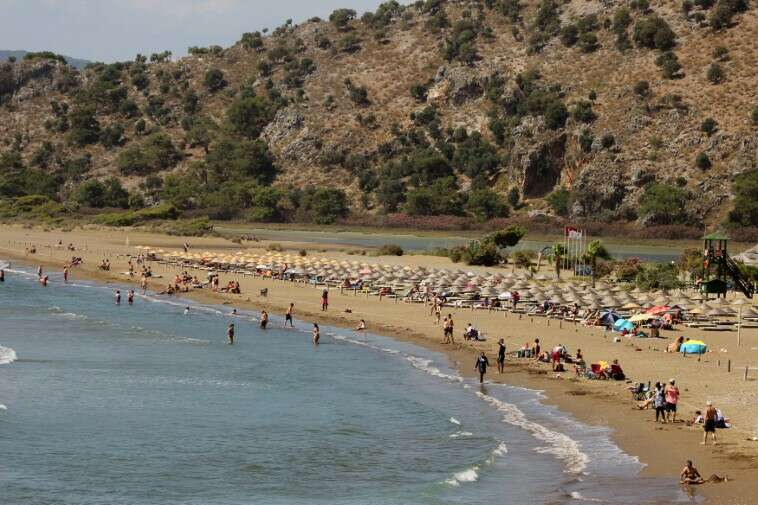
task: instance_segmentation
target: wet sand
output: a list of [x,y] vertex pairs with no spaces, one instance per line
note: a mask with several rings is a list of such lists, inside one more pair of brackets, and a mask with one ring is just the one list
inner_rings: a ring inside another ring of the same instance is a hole
[[[752,371],[748,381],[743,380],[744,366],[758,364],[758,329],[743,330],[741,347],[737,348],[735,332],[706,333],[685,328],[663,333],[665,340],[625,339],[617,344],[604,331],[542,318],[519,317],[509,313],[448,309],[456,321],[456,345],[441,345],[441,329],[429,314],[429,307],[362,296],[331,290],[329,312],[320,312],[320,290],[300,284],[221,273],[221,285],[233,278],[241,283],[242,295],[227,295],[200,289],[185,295],[196,300],[258,310],[265,308],[272,315],[282,315],[291,301],[295,303],[295,317],[351,328],[361,319],[366,319],[369,330],[445,352],[462,373],[473,376],[474,354],[483,349],[494,359],[497,338],[503,337],[510,352],[538,336],[545,348],[564,343],[572,353],[581,348],[588,362],[618,358],[628,376],[636,381],[657,381],[675,377],[682,392],[678,415],[687,420],[710,399],[735,423],[732,429],[718,431],[720,445],[701,447],[702,428],[676,424],[655,424],[653,412],[636,410],[624,382],[578,380],[571,371],[559,375],[529,360],[509,360],[502,377],[492,368],[488,379],[546,391],[546,403],[555,404],[584,422],[611,427],[620,447],[646,464],[644,475],[671,477],[672,486],[678,486],[678,474],[687,459],[692,459],[704,476],[729,474],[730,483],[700,485],[693,492],[707,498],[707,503],[731,505],[753,503],[758,484],[752,482],[758,468],[758,442],[746,440],[758,434],[758,371]],[[85,265],[71,269],[70,276],[136,285],[138,280],[125,277],[127,254],[136,254],[135,244],[174,249],[189,241],[193,249],[234,251],[244,248],[262,248],[266,243],[238,244],[219,238],[185,238],[123,230],[79,230],[63,232],[3,225],[0,241],[0,258],[14,258],[30,265],[43,264],[58,270],[74,254],[82,257]],[[396,263],[459,268],[444,258],[424,256],[398,257],[355,257],[329,247],[316,247],[327,252],[313,252],[314,245],[293,244],[297,249],[306,248],[309,255],[383,263]],[[714,351],[699,359],[662,352],[677,335],[704,339]],[[162,289],[180,269],[152,263],[155,274],[165,277],[151,281],[150,289]],[[488,336],[488,342],[463,343],[460,335],[469,321]],[[80,248],[74,253],[53,246],[60,240]],[[112,263],[111,272],[102,272],[96,267],[104,257]],[[24,248],[34,243],[38,253],[26,256]],[[189,272],[204,280],[206,271]],[[257,293],[268,287],[268,296],[264,298]],[[728,359],[733,367],[730,373],[725,369]]]

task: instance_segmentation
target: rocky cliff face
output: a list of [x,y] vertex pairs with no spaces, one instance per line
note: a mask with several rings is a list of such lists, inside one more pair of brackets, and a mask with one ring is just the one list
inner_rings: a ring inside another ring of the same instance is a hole
[[[42,143],[51,143],[58,159],[89,155],[92,176],[118,175],[133,189],[143,178],[120,173],[115,161],[120,151],[141,140],[144,131],[162,131],[186,154],[169,172],[181,173],[205,156],[188,139],[189,117],[204,116],[214,125],[208,141],[211,148],[224,131],[230,105],[247,88],[258,96],[278,96],[278,106],[260,132],[280,172],[274,185],[328,184],[346,189],[356,212],[381,212],[381,202],[360,178],[385,176],[380,167],[409,155],[408,138],[435,149],[457,129],[481,135],[496,162],[488,164],[484,176],[501,195],[516,187],[530,210],[552,212],[542,199],[560,186],[571,191],[570,215],[583,218],[635,219],[634,210],[647,185],[657,181],[686,188],[693,196],[686,206],[693,217],[705,221],[721,219],[731,203],[730,180],[737,174],[758,167],[758,131],[749,116],[756,99],[758,42],[755,9],[735,14],[729,27],[713,30],[707,23],[713,11],[698,7],[685,16],[678,1],[653,2],[647,12],[627,10],[632,20],[623,29],[628,44],[620,50],[616,16],[626,3],[573,0],[560,4],[530,1],[513,13],[509,1],[461,1],[426,2],[405,8],[387,3],[369,18],[348,20],[344,25],[313,20],[298,26],[284,25],[269,36],[248,38],[229,48],[208,48],[173,63],[159,57],[138,72],[133,61],[119,68],[117,88],[135,106],[127,112],[111,107],[106,98],[97,98],[97,119],[103,128],[115,125],[124,130],[123,142],[112,146],[72,144],[67,133],[50,126],[57,118],[49,103],[66,103],[72,111],[85,93],[96,94],[101,69],[75,70],[52,60],[0,64],[0,150],[17,149],[29,164]],[[677,36],[672,48],[682,68],[674,79],[665,78],[657,61],[663,52],[635,42],[635,24],[655,16],[665,20]],[[470,188],[474,176],[464,156],[449,155],[460,188]],[[567,117],[561,124],[546,126],[545,101],[549,99],[564,103]],[[207,76],[210,69],[221,70],[226,86],[219,90],[210,89]],[[709,66],[717,61],[726,76],[716,85],[707,78]],[[591,104],[593,118],[578,118],[573,111],[584,102]],[[704,133],[700,126],[707,117],[716,120],[715,132]],[[430,106],[435,117],[422,124],[417,115]],[[190,91],[197,98],[197,111],[190,113],[186,104]],[[695,158],[705,152],[711,163],[707,168],[697,166]],[[578,42],[568,44],[570,27],[577,29]],[[728,56],[713,56],[716,46],[725,46]],[[538,81],[523,81],[530,70],[539,74]],[[641,80],[649,84],[646,93],[637,89]]]

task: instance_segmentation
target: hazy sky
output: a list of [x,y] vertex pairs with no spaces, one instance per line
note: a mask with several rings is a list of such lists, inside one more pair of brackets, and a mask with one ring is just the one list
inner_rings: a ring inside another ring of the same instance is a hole
[[381,0],[0,0],[0,49],[49,50],[74,57],[107,62],[132,59],[137,53],[148,54],[170,49],[175,55],[184,55],[188,46],[204,46],[216,44],[226,47],[237,41],[243,32],[259,30],[266,27],[273,29],[290,17],[297,23],[314,16],[325,18],[337,7],[350,7],[361,13],[367,10],[374,10]]

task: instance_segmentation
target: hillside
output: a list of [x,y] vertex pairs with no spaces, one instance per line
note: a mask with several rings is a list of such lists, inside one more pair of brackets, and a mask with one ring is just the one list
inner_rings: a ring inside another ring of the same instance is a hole
[[511,0],[425,1],[405,8],[391,1],[361,18],[348,10],[336,10],[328,20],[314,19],[299,25],[285,24],[268,34],[247,33],[233,47],[190,48],[190,56],[172,62],[167,53],[78,71],[54,61],[32,60],[0,65],[0,198],[39,194],[53,198],[49,211],[128,206],[134,209],[169,203],[185,214],[253,220],[313,220],[326,223],[349,213],[360,220],[386,214],[459,216],[483,220],[517,214],[606,223],[614,221],[648,225],[710,226],[727,220],[740,227],[758,227],[758,22],[755,9],[739,0],[656,1],[574,0],[561,3]]
[[[8,61],[11,57],[21,61],[26,55],[31,53],[29,51],[21,50],[0,50],[0,62]],[[88,60],[70,57],[64,55],[66,62],[71,66],[77,69],[83,69],[92,62]]]

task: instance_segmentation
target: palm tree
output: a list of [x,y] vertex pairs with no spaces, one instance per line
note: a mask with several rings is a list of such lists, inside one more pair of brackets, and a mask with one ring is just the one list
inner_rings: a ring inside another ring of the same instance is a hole
[[561,264],[565,256],[567,251],[565,245],[560,243],[552,245],[552,251],[554,262],[555,267],[556,279],[560,279]]
[[595,288],[597,258],[607,260],[611,259],[611,255],[600,240],[593,240],[588,244],[584,259],[591,265],[592,271],[592,287]]

